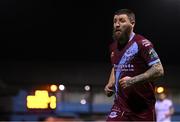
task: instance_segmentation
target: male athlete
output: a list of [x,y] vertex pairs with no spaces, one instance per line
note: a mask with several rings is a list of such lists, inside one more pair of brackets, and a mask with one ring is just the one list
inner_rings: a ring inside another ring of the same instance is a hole
[[134,13],[130,10],[126,9],[122,9],[117,11],[114,15],[113,24],[114,29],[113,30],[113,34],[114,42],[110,45],[111,57],[111,61],[113,65],[109,80],[105,88],[105,92],[107,96],[111,96],[115,92],[115,97],[114,104],[107,118],[107,121],[156,121],[155,114],[155,103],[154,86],[153,82],[163,75],[164,73],[163,67],[157,54],[155,51],[151,42],[142,36],[134,33],[133,30],[135,23],[135,17]]
[[172,100],[167,97],[167,93],[163,92],[161,93],[160,93],[156,96],[158,96],[158,100],[156,101],[155,106],[156,114],[157,122],[171,122],[171,117],[174,113],[174,109]]

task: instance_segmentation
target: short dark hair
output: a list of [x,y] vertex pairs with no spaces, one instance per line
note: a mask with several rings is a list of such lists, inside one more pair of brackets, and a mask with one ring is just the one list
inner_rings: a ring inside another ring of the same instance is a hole
[[134,21],[135,23],[135,15],[133,11],[129,9],[119,9],[121,10],[117,10],[114,14],[114,16],[117,15],[126,14],[128,17],[130,21]]

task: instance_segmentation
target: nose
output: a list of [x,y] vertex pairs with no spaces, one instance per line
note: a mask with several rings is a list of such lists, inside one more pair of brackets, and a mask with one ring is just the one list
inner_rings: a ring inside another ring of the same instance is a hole
[[118,23],[117,21],[115,24],[115,27],[119,27],[120,25],[119,21]]

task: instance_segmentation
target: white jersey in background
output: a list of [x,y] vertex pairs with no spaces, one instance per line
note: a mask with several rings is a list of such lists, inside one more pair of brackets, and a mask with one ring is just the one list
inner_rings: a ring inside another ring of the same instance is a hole
[[171,122],[171,116],[168,116],[167,118],[166,114],[169,113],[170,109],[171,106],[172,108],[172,104],[173,105],[171,100],[167,99],[162,100],[164,101],[157,100],[159,101],[156,101],[155,108],[156,112],[157,122]]

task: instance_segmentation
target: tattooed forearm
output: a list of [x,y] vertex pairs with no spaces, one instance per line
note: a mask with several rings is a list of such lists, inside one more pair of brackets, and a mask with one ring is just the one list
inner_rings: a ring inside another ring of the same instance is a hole
[[148,80],[149,81],[153,81],[159,78],[164,75],[164,72],[162,64],[160,62],[158,63],[157,63],[153,65],[151,65],[153,66],[144,73],[139,75],[138,75],[134,77],[133,76],[131,81],[128,81],[132,84],[134,84],[134,83]]

